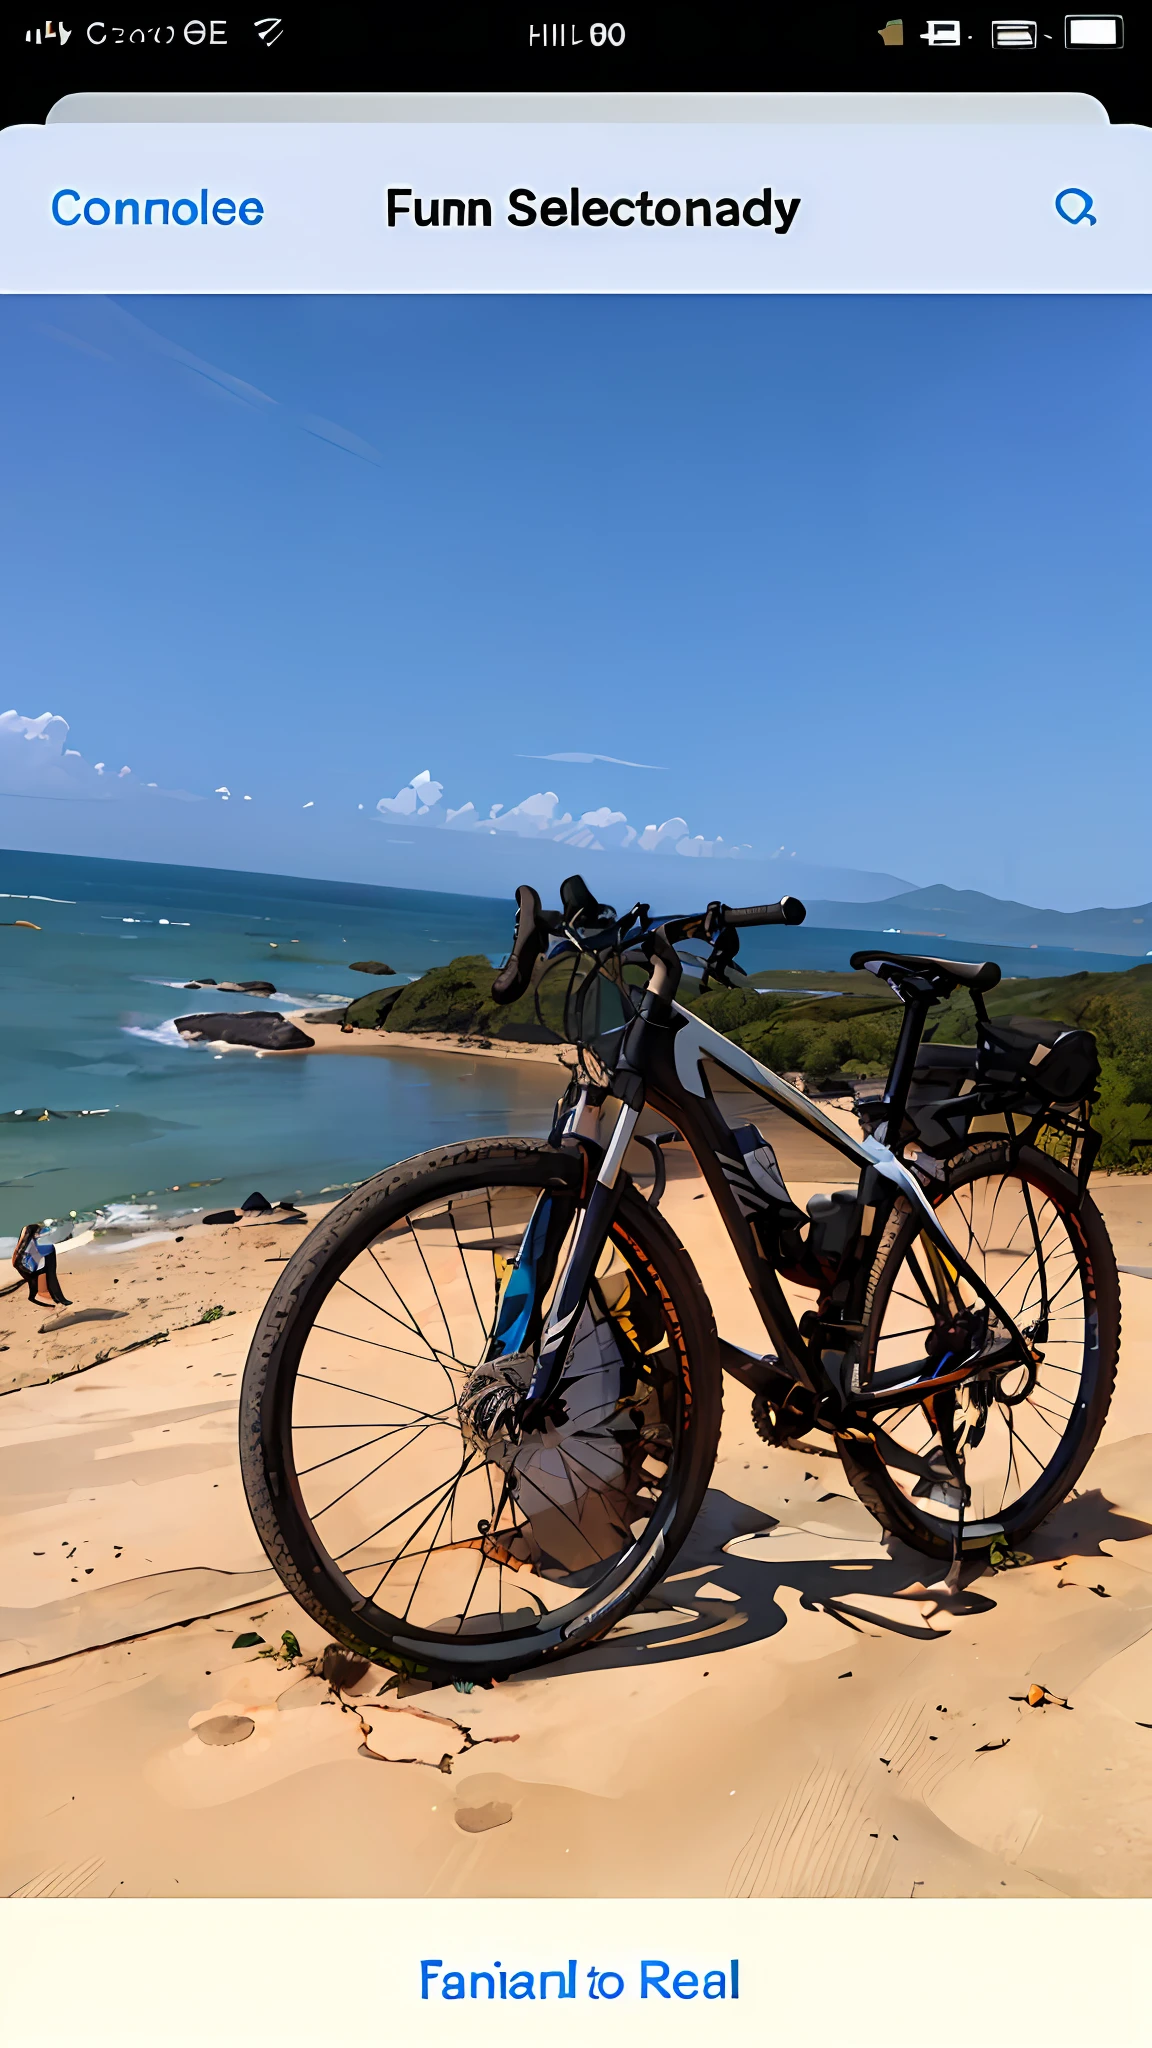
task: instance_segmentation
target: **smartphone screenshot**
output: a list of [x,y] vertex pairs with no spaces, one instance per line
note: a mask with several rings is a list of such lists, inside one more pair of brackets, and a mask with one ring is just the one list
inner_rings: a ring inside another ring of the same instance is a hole
[[586,2038],[992,2043],[1148,2040],[1139,1969],[1152,1886],[1152,902],[1147,798],[1152,104],[1143,12],[917,17],[862,5],[568,12],[448,5],[429,15],[293,7],[278,16],[11,18],[1,84],[0,1455],[2,1462],[0,2006],[11,2042],[221,2043],[349,2025],[363,2042]]

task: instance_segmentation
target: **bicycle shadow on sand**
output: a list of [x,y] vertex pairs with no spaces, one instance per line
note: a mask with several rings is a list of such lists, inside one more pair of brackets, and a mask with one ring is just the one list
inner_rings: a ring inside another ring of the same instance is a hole
[[[565,1663],[570,1672],[630,1668],[716,1656],[802,1628],[804,1615],[823,1616],[842,1626],[846,1651],[855,1635],[896,1635],[917,1643],[947,1639],[957,1620],[971,1621],[995,1609],[997,1577],[979,1557],[967,1564],[960,1589],[950,1594],[943,1582],[947,1568],[899,1542],[888,1542],[857,1502],[831,1495],[794,1523],[777,1520],[713,1487],[667,1579],[603,1641]],[[1033,1559],[1111,1556],[1105,1545],[1152,1534],[1152,1525],[1124,1513],[1098,1488],[1064,1504],[1033,1539]]]

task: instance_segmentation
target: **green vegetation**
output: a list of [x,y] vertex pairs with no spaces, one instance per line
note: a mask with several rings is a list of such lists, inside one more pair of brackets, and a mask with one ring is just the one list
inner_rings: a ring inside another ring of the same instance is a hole
[[[812,996],[805,992],[792,993],[785,987],[765,994],[766,978],[758,976],[759,988],[721,989],[686,997],[686,1006],[777,1072],[798,1071],[823,1086],[834,1073],[866,1078],[888,1073],[902,1014],[900,1006],[887,988],[869,976],[848,974],[840,977],[822,976],[818,979],[843,992]],[[806,990],[817,978],[806,977]]]
[[[778,1072],[800,1072],[823,1087],[835,1076],[872,1077],[886,1074],[899,1029],[901,1007],[888,989],[865,972],[759,971],[734,990],[712,989],[704,996],[686,975],[680,998],[688,1008]],[[1152,1127],[1152,961],[1122,972],[1077,974],[1048,980],[1019,978],[1003,981],[986,999],[991,1017],[1048,1017],[1091,1030],[1097,1037],[1104,1071],[1093,1121],[1103,1140],[1099,1164],[1108,1169],[1152,1171]],[[504,1009],[491,1000],[492,964],[485,955],[461,956],[405,986],[371,990],[348,1006],[344,1021],[355,1027],[544,1043],[561,1041],[569,972],[566,965],[547,974],[537,990]],[[968,995],[960,993],[932,1014],[929,1036],[943,1043],[975,1043],[975,1015]]]
[[[276,1646],[268,1646],[258,1651],[258,1657],[274,1660],[283,1667],[291,1666],[302,1654],[298,1639],[291,1630],[285,1630],[282,1634],[280,1644]],[[253,1640],[264,1640],[259,1637]]]
[[1124,1073],[1115,1060],[1106,1057],[1101,1059],[1101,1079],[1092,1120],[1103,1141],[1097,1162],[1105,1170],[1152,1171],[1152,1110],[1146,1102],[1132,1100],[1135,1084]]
[[354,1028],[377,1028],[404,1033],[429,1033],[544,1043],[558,1042],[563,1037],[563,1003],[569,975],[565,969],[547,974],[539,989],[539,1011],[532,991],[511,1006],[501,1007],[490,996],[495,969],[486,955],[460,956],[409,984],[370,991],[348,1005],[344,1021]]
[[[1127,970],[1105,973],[1083,972],[1051,980],[1015,979],[1002,982],[986,999],[990,1017],[1046,1017],[1082,1027],[1095,1033],[1102,1063],[1102,1080],[1092,1122],[1103,1138],[1098,1164],[1107,1170],[1152,1171],[1152,1145],[1138,1142],[1152,1138],[1152,961]],[[943,1042],[975,1043],[974,1017],[969,999],[957,995],[936,1014],[933,1036]]]
[[342,1011],[316,1013],[314,1018],[306,1018],[306,1021],[341,1021],[355,1028],[382,1028],[389,1012],[405,989],[401,986],[375,989],[354,1000]]

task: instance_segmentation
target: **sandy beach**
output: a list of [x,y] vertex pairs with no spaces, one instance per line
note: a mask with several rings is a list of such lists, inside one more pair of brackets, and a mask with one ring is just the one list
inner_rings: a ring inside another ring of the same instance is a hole
[[[557,1067],[572,1063],[573,1053],[568,1045],[531,1044],[425,1032],[414,1033],[360,1028],[346,1032],[337,1024],[318,1024],[307,1020],[307,1012],[287,1012],[285,1017],[315,1041],[309,1050],[317,1053],[386,1054],[408,1051],[422,1053],[433,1052],[459,1056],[474,1056]],[[286,1052],[263,1056],[285,1058],[301,1056]]]
[[[97,1319],[68,1324],[13,1293],[0,1299],[0,1457],[4,1470],[0,1723],[8,1801],[2,1889],[23,1896],[355,1895],[1116,1896],[1152,1893],[1152,1181],[1100,1177],[1094,1186],[1125,1267],[1121,1380],[1104,1438],[1076,1493],[1035,1537],[1031,1566],[981,1577],[958,1601],[923,1585],[924,1560],[886,1545],[823,1445],[770,1451],[751,1430],[748,1394],[728,1380],[721,1452],[705,1507],[658,1598],[597,1646],[551,1672],[464,1695],[447,1686],[402,1699],[375,1670],[351,1695],[235,1640],[256,1633],[272,1649],[290,1629],[308,1660],[323,1653],[323,1634],[279,1589],[249,1522],[236,1463],[235,1404],[248,1343],[270,1282],[305,1226],[272,1222],[163,1231],[111,1251],[97,1241],[61,1255],[65,1293]],[[690,1161],[674,1151],[663,1206],[711,1290],[724,1336],[757,1342],[748,1292]],[[221,1747],[195,1731],[230,1716],[254,1723],[247,1740]],[[1035,1682],[1069,1704],[1030,1708],[1022,1697]]]

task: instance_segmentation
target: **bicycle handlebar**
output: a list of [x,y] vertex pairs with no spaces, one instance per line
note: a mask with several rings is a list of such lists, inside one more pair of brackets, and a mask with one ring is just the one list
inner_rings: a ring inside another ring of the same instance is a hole
[[720,905],[720,923],[729,927],[747,927],[780,924],[789,925],[799,925],[806,919],[806,907],[800,900],[790,896],[785,896],[777,903],[737,908]]
[[494,1000],[503,1005],[514,1002],[527,991],[536,962],[547,946],[552,928],[549,914],[544,912],[540,898],[536,890],[528,885],[520,885],[516,890],[517,914],[513,943],[508,961],[494,979],[491,991]]
[[[538,892],[529,885],[520,885],[516,891],[517,914],[514,938],[508,961],[495,977],[491,989],[493,1000],[502,1005],[512,1004],[528,991],[536,962],[545,951],[551,938],[564,927],[564,913],[544,911]],[[802,901],[786,895],[778,903],[736,908],[721,904],[710,905],[707,915],[715,915],[719,925],[733,928],[779,924],[796,926],[804,921],[807,912]],[[586,904],[589,909],[600,910],[582,882],[574,889],[577,877],[564,884],[573,906]]]

